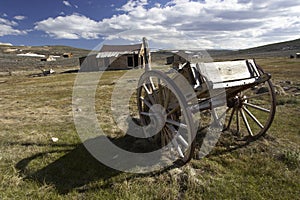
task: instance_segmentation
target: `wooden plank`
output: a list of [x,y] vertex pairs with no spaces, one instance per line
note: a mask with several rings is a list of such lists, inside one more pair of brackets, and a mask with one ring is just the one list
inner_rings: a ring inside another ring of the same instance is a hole
[[232,87],[241,86],[253,83],[258,79],[256,78],[252,78],[248,79],[240,80],[227,82],[215,83],[213,85],[213,89],[227,88]]
[[[202,75],[206,77],[208,80],[213,82],[214,83],[227,82],[246,79],[253,78],[253,73],[249,71],[249,69],[247,65],[246,60],[242,60],[240,61],[230,61],[222,62],[202,63],[198,64],[198,67]],[[256,65],[252,67],[256,68]]]

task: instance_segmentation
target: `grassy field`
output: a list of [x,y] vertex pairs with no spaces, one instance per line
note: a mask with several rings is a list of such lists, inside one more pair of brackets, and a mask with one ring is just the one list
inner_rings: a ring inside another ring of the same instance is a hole
[[[299,120],[300,106],[298,94],[300,90],[300,59],[270,58],[272,59],[258,59],[257,62],[268,72],[272,74],[275,85],[286,90],[278,96],[278,104],[276,116],[267,136],[249,144],[241,144],[235,141],[229,133],[222,135],[218,144],[208,156],[201,160],[193,159],[186,165],[180,168],[171,169],[149,174],[134,174],[121,172],[105,166],[92,157],[83,145],[78,136],[74,124],[72,110],[72,93],[74,81],[77,74],[60,74],[44,77],[31,77],[24,74],[0,77],[0,182],[0,199],[148,199],[300,199],[300,129]],[[105,72],[100,80],[101,86],[97,89],[96,102],[97,115],[102,127],[110,137],[118,143],[129,144],[135,143],[133,139],[129,138],[113,126],[113,120],[110,114],[110,99],[116,78],[121,77],[124,72]],[[53,142],[52,138],[58,138],[57,142]]]

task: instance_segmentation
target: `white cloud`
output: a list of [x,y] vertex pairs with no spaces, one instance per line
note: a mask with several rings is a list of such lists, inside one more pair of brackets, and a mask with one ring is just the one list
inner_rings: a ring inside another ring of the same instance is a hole
[[64,38],[65,39],[77,39],[81,38],[88,39],[95,39],[99,37],[99,26],[98,22],[97,22],[86,17],[78,14],[72,14],[74,15],[64,16],[59,16],[55,18],[49,18],[45,20],[36,23],[35,25],[35,29],[44,31],[52,37],[60,39]]
[[299,37],[300,27],[300,18],[299,14],[300,4],[295,1],[289,0],[276,0],[270,1],[248,0],[217,0],[201,1],[179,0],[170,0],[166,5],[156,4],[151,8],[147,0],[130,0],[125,4],[116,10],[122,13],[100,21],[96,21],[85,16],[77,14],[61,17],[51,18],[35,23],[35,29],[44,31],[53,37],[58,38],[80,39],[78,38],[90,39],[105,38],[110,40],[118,38],[133,41],[140,41],[144,35],[155,45],[164,47],[191,48],[244,48],[282,40],[294,39]]
[[78,5],[74,4],[73,6],[69,1],[65,0],[63,2],[63,3],[65,6],[70,7],[75,7],[76,9],[79,8]]
[[14,46],[10,43],[6,43],[0,42],[0,45],[10,46]]
[[13,17],[15,18],[13,19],[19,20],[19,21],[23,20],[27,18],[26,16],[18,15]]
[[0,36],[11,35],[22,35],[27,34],[27,31],[15,29],[15,27],[19,24],[14,21],[11,21],[6,19],[0,18]]
[[148,0],[129,0],[127,3],[120,8],[116,10],[121,10],[127,12],[129,12],[135,9],[135,8],[142,7],[146,5],[148,5]]
[[63,0],[63,4],[66,6],[71,7],[73,6],[70,4],[71,3],[65,0],[64,2]]

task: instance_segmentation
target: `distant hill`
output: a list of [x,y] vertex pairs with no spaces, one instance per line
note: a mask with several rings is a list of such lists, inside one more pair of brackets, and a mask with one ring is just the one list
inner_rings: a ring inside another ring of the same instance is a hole
[[[300,52],[300,39],[295,39],[297,40],[294,40],[283,42],[265,45],[247,49],[237,50],[226,50],[210,49],[205,51],[216,61],[221,60],[223,60],[244,59],[249,58],[254,58],[277,57],[290,57],[290,55],[296,56],[295,55],[295,54]],[[167,51],[161,50],[153,54],[152,58],[156,60],[161,59],[167,59],[165,58],[172,55],[171,50]],[[191,51],[196,53],[198,52],[196,51]]]
[[[70,67],[78,67],[79,63],[78,58],[86,55],[90,53],[90,50],[83,49],[66,46],[10,46],[0,45],[0,71],[28,70],[37,69],[47,68]],[[25,54],[27,53],[31,53],[35,54],[44,55],[47,57],[51,55],[56,57],[54,61],[47,62],[41,61],[41,58],[37,57],[30,57],[16,56],[19,54]],[[63,55],[65,53],[71,53],[72,57],[68,58],[64,58]]]
[[266,45],[257,47],[251,48],[245,50],[241,50],[241,51],[254,52],[260,53],[274,51],[282,51],[295,50],[300,51],[300,39],[295,39],[297,40],[294,40],[283,42]]
[[[89,50],[88,50],[77,48],[66,46],[58,46],[60,45],[52,46],[1,46],[0,44],[0,53],[9,53],[13,54],[24,53],[32,52],[34,53],[48,55],[61,55],[64,53],[70,52],[76,57],[88,54],[91,51]],[[13,51],[9,52],[9,50],[15,50],[17,51]]]
[[222,54],[222,53],[217,55],[223,57],[231,56],[230,57],[234,56],[243,57],[254,57],[252,58],[261,57],[287,57],[291,55],[295,55],[296,53],[300,52],[300,39],[295,39],[297,40],[294,40],[283,42],[265,45],[257,47],[246,49],[234,51],[229,51]]

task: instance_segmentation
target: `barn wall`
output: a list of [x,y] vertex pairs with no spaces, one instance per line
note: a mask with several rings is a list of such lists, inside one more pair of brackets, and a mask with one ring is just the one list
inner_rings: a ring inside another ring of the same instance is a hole
[[79,59],[80,63],[80,71],[86,72],[93,71],[98,71],[99,69],[96,58],[96,55],[91,55],[89,56],[83,57]]
[[[142,65],[141,57],[135,56],[133,55],[135,54],[129,54],[127,55],[123,55],[117,58],[111,58],[110,61],[110,65],[108,69],[110,70],[114,70],[129,69]],[[128,57],[130,57],[132,58],[133,66],[128,66]],[[135,59],[138,59],[136,62]],[[137,65],[137,66],[134,65],[138,64]]]
[[117,58],[110,58],[110,63],[111,63],[108,69],[111,70],[117,70],[124,69],[128,69],[127,60],[127,55],[123,55]]
[[[137,65],[139,66],[143,65],[142,61],[142,57],[132,54],[126,54],[128,55],[123,55],[117,58],[113,57],[109,58],[96,58],[96,55],[92,55],[85,57],[83,57],[79,59],[80,63],[80,70],[83,71],[87,72],[92,71],[113,70],[121,70],[130,69],[134,67],[134,66],[128,66],[128,57],[132,57],[133,65]],[[139,59],[136,62],[135,59]]]

